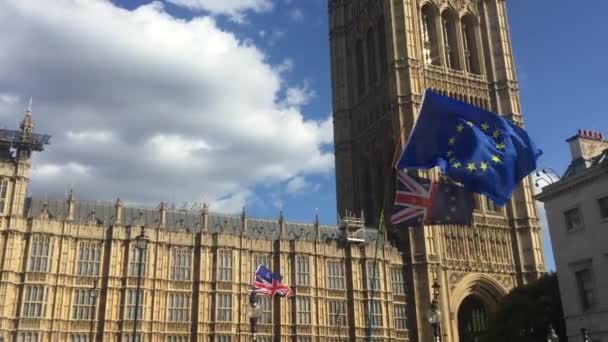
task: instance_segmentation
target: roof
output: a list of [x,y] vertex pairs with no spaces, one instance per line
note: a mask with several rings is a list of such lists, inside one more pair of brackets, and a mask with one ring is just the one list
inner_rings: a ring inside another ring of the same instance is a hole
[[538,200],[543,201],[557,194],[574,185],[592,178],[598,174],[605,172],[608,172],[608,149],[606,149],[596,156],[590,159],[579,158],[572,161],[560,180],[552,184],[545,187],[541,193],[534,197]]
[[[243,233],[243,224],[241,216],[210,212],[208,219],[208,232],[215,233],[238,234],[242,233],[252,238],[267,240],[275,240],[280,238],[280,224],[278,220],[269,220],[253,218],[247,218],[247,230]],[[115,203],[108,202],[74,201],[73,221],[79,223],[93,223],[108,226],[114,223]],[[319,237],[316,236],[316,224],[304,223],[285,222],[285,240],[329,241],[338,240],[340,236],[339,226],[334,225],[318,225]],[[201,232],[201,211],[185,210],[166,209],[166,230],[184,230],[195,232]],[[27,217],[37,217],[41,215],[45,205],[50,218],[58,220],[65,220],[67,216],[67,200],[47,200],[40,198],[27,198],[25,209]],[[160,222],[160,209],[146,208],[124,205],[122,209],[122,224],[126,225],[141,224],[141,218],[147,226],[158,227]],[[374,241],[377,235],[377,230],[366,228],[358,237],[363,238],[367,241]]]

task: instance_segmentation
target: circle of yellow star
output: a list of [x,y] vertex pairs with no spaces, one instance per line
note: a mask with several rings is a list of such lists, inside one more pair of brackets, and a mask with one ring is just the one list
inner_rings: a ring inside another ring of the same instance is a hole
[[494,131],[492,136],[495,138],[497,138],[501,135],[501,131],[500,130],[496,130]]
[[454,151],[450,150],[447,152],[447,156],[449,157],[453,155],[454,155]]
[[498,156],[494,155],[493,155],[491,159],[493,162],[498,163],[502,163],[502,161]]
[[476,163],[468,163],[467,168],[470,172],[472,172],[476,170],[477,170],[477,168],[475,164]]
[[449,145],[454,145],[455,143],[455,138],[453,137],[452,136],[449,140]]
[[496,149],[500,150],[504,150],[506,146],[505,145],[504,143],[498,143],[500,144],[496,144]]
[[489,129],[489,125],[487,123],[483,123],[482,125],[481,123],[481,128],[483,131],[487,131]]
[[459,162],[456,162],[452,164],[452,167],[457,168],[458,168],[463,165]]
[[460,125],[456,126],[457,132],[459,132],[459,133],[463,131],[464,130],[464,126],[462,124],[458,124]]

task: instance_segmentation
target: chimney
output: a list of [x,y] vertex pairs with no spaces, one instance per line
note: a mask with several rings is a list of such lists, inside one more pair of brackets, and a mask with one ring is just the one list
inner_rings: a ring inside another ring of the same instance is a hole
[[608,141],[604,137],[603,133],[587,130],[579,129],[576,135],[566,140],[570,146],[572,161],[580,158],[588,160],[598,155],[608,148]]

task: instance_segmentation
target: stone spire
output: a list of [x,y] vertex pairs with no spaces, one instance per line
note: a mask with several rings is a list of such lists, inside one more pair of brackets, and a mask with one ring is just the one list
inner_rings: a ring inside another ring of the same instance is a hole
[[34,124],[33,126],[32,113],[32,98],[30,97],[28,108],[22,121],[20,125],[21,131],[26,134],[31,134],[33,130]]

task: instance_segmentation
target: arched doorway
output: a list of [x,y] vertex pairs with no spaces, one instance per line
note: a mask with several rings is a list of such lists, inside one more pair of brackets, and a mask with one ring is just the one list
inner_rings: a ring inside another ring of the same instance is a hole
[[464,299],[461,304],[458,311],[458,322],[459,342],[479,342],[486,329],[487,323],[487,311],[486,307],[480,299],[474,295],[470,295]]

